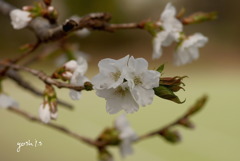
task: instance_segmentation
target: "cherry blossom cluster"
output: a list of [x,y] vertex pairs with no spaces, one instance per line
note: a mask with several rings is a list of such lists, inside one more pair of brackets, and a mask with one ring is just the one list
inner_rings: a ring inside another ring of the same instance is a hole
[[92,80],[93,85],[97,95],[106,99],[106,111],[111,114],[115,114],[121,110],[125,110],[128,113],[132,113],[138,111],[139,106],[146,106],[151,104],[154,96],[154,92],[153,88],[159,86],[160,74],[158,71],[148,70],[148,63],[145,59],[141,58],[136,59],[132,56],[128,55],[118,60],[110,59],[109,58],[101,60],[98,65],[99,67],[99,73]]
[[161,26],[161,31],[157,32],[153,40],[153,52],[152,57],[153,59],[157,59],[161,57],[162,53],[162,47],[170,46],[174,41],[178,44],[176,50],[174,54],[174,64],[178,66],[186,64],[191,62],[194,60],[198,59],[199,55],[199,53],[198,48],[202,47],[208,42],[208,38],[203,35],[200,33],[195,33],[194,35],[187,37],[183,34],[183,26],[182,22],[178,19],[176,17],[176,10],[174,6],[170,3],[168,3],[165,8],[160,17],[160,19],[158,22],[159,26]]

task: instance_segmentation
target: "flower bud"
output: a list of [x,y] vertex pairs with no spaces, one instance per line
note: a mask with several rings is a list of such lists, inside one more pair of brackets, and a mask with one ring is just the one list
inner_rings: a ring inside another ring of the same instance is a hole
[[69,72],[74,72],[77,68],[78,67],[78,63],[74,60],[70,60],[72,61],[68,61],[67,64],[66,62],[64,66],[66,70],[71,71]]

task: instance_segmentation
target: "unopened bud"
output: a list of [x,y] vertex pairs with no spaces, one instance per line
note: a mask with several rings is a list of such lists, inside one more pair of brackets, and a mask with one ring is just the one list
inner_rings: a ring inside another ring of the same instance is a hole
[[181,141],[181,137],[178,131],[175,131],[165,130],[159,133],[163,138],[166,138],[164,139],[172,143],[176,143],[180,141]]
[[73,72],[77,69],[78,65],[77,61],[73,60],[70,60],[72,61],[68,61],[67,64],[66,62],[64,66],[66,70]]
[[70,80],[71,79],[73,74],[71,72],[67,71],[62,74],[62,75],[65,79]]
[[52,12],[56,9],[52,6],[49,6],[48,8],[48,12]]

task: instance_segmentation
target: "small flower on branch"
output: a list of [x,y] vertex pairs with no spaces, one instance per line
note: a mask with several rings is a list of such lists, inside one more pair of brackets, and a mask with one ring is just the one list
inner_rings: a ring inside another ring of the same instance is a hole
[[153,59],[157,59],[161,57],[162,53],[162,46],[168,46],[172,44],[172,42],[176,41],[177,42],[179,41],[180,33],[183,29],[183,25],[182,24],[176,17],[176,10],[174,6],[170,3],[168,3],[165,8],[162,14],[161,15],[159,22],[159,25],[164,29],[157,33],[153,40],[153,52],[152,57]]
[[190,63],[194,60],[198,59],[199,57],[199,53],[198,48],[200,48],[204,46],[208,41],[208,38],[203,35],[200,33],[195,33],[194,35],[190,36],[182,41],[177,48],[175,53],[174,56],[174,64],[178,66],[179,66]]
[[137,136],[135,132],[130,125],[125,115],[120,115],[115,121],[115,127],[119,132],[119,137],[121,141],[120,144],[120,152],[123,157],[127,157],[125,156],[129,155],[133,154],[133,150],[132,146],[133,142],[137,139]]
[[11,97],[3,93],[0,93],[0,108],[10,108],[8,107],[18,108],[19,107],[17,102]]
[[11,23],[13,27],[13,28],[17,30],[22,29],[28,26],[29,22],[32,20],[31,15],[31,13],[27,11],[24,11],[19,9],[15,9],[10,12]]
[[46,123],[50,122],[51,119],[56,119],[58,115],[57,112],[57,98],[56,93],[53,87],[49,85],[46,85],[46,87],[44,93],[44,99],[42,104],[40,105],[39,110],[39,116],[42,122]]

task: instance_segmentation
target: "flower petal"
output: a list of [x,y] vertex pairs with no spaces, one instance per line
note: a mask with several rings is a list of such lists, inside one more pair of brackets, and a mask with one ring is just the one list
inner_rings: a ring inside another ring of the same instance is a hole
[[131,56],[128,62],[128,67],[131,72],[140,73],[141,73],[147,70],[148,68],[148,63],[145,59],[141,58],[136,58],[135,60],[133,56]]
[[144,89],[143,87],[139,86],[135,86],[131,91],[131,92],[133,96],[133,97],[137,103],[141,106],[145,106],[151,104],[153,100],[154,94],[154,93],[153,89]]
[[133,154],[132,142],[131,144],[131,142],[127,140],[123,140],[121,144],[120,145],[120,152],[122,157],[125,157],[129,155]]
[[5,94],[0,94],[0,107],[5,108],[11,107],[15,108],[13,107],[17,108],[18,107],[18,103],[12,98],[9,96]]
[[47,123],[51,120],[51,117],[50,108],[48,104],[43,105],[45,104],[41,104],[39,110],[39,116],[42,122]]
[[149,70],[145,72],[144,72],[142,76],[142,86],[146,89],[152,89],[159,86],[160,74],[158,71]]

